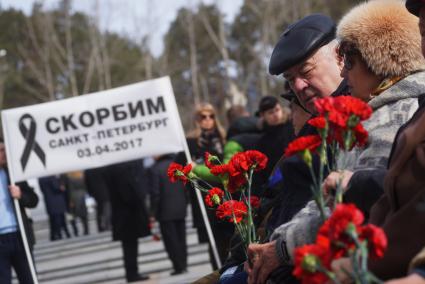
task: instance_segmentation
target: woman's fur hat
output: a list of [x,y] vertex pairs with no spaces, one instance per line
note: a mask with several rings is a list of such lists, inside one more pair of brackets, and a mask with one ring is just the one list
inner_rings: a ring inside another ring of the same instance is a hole
[[355,7],[342,18],[337,28],[337,37],[342,42],[347,42],[353,44],[360,52],[367,65],[376,75],[385,77],[398,76],[405,76],[414,71],[421,70],[425,68],[425,61],[421,52],[421,38],[418,26],[418,18],[409,13],[405,7],[404,2],[396,0],[374,0],[360,4]]

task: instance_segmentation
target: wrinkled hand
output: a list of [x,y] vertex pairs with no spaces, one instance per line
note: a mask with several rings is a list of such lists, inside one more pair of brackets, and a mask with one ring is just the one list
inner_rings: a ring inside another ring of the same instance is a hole
[[385,282],[385,284],[425,284],[425,279],[417,274],[414,273],[410,275],[405,277],[389,281]]
[[264,244],[251,244],[248,248],[248,258],[252,266],[245,264],[245,269],[248,274],[248,284],[258,284],[265,283],[270,273],[280,266],[280,262],[276,254],[275,247],[275,241]]
[[12,198],[19,199],[21,198],[22,194],[20,187],[15,185],[10,185],[9,188],[10,193],[12,197]]
[[327,176],[323,182],[322,187],[323,193],[327,196],[333,191],[337,189],[337,185],[339,182],[342,189],[343,194],[347,189],[348,184],[353,174],[353,172],[346,170],[345,170],[341,172],[335,172],[337,171],[332,172]]
[[352,283],[352,279],[348,276],[353,270],[351,260],[348,258],[341,258],[336,260],[332,261],[331,266],[332,270],[335,274],[336,278],[338,279],[340,283],[344,284],[348,284]]

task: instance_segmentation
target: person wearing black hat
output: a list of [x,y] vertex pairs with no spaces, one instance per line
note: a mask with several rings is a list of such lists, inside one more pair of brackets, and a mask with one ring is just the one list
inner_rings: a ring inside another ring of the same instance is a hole
[[278,75],[282,74],[287,80],[291,88],[297,96],[302,105],[306,107],[311,113],[315,113],[314,104],[314,100],[318,98],[347,92],[347,88],[340,75],[343,65],[341,59],[338,55],[337,50],[337,42],[335,38],[336,27],[334,21],[328,17],[320,14],[314,14],[308,16],[289,26],[282,34],[272,53],[269,65],[269,72],[273,75]]
[[[343,65],[336,48],[338,44],[335,38],[336,26],[332,19],[320,14],[314,14],[306,17],[289,26],[282,34],[272,53],[269,65],[269,72],[273,75],[283,75],[301,105],[309,112],[314,115],[315,111],[314,102],[317,98],[340,95],[347,92],[347,85],[340,75]],[[297,212],[304,207],[312,197],[310,187],[312,178],[308,168],[299,157],[293,156],[284,160],[280,167],[281,174],[284,178],[281,187],[283,193],[279,203],[274,206],[273,213],[268,228],[271,232],[282,224],[290,221]],[[291,278],[293,267],[289,265],[281,266],[282,262],[280,258],[284,247],[278,241],[271,241],[264,244],[250,245],[248,249],[248,255],[253,266],[246,265],[246,270],[249,274],[248,283],[262,283],[271,278],[278,283],[296,283],[295,279]],[[302,127],[298,136],[302,136],[316,133],[314,128],[307,124]],[[316,172],[318,170],[318,158],[315,154],[312,161]]]
[[259,194],[258,190],[265,184],[275,165],[282,155],[289,142],[292,141],[295,136],[294,131],[289,119],[289,110],[283,108],[276,97],[272,96],[265,96],[260,101],[258,110],[255,114],[263,120],[263,129],[264,133],[257,143],[255,149],[265,154],[268,158],[268,162],[266,168],[253,176],[253,188],[256,193]]

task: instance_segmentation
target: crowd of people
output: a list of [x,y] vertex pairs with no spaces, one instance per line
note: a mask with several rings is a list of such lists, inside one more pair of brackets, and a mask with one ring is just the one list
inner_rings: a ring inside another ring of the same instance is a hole
[[[367,145],[336,157],[339,172],[326,172],[322,187],[323,193],[330,197],[339,185],[343,188],[343,203],[353,203],[361,210],[369,223],[382,227],[388,239],[388,248],[381,260],[369,260],[368,269],[380,279],[389,283],[425,283],[425,264],[422,250],[425,245],[424,206],[425,194],[425,183],[421,173],[425,171],[424,140],[425,54],[424,36],[425,3],[421,1],[372,0],[358,5],[349,11],[337,25],[329,17],[319,14],[310,15],[290,25],[282,34],[273,51],[268,69],[272,75],[283,75],[290,91],[283,97],[291,101],[292,119],[294,133],[297,137],[317,133],[314,127],[306,123],[309,118],[317,115],[314,103],[316,99],[331,96],[350,95],[367,103],[373,111],[371,118],[363,124],[369,134]],[[222,268],[200,279],[195,283],[300,283],[293,275],[295,247],[314,243],[322,219],[310,188],[313,181],[307,166],[301,156],[295,156],[272,160],[271,171],[268,179],[261,181],[254,190],[261,193],[262,201],[260,211],[268,212],[257,216],[258,232],[265,231],[260,244],[250,244],[246,255],[240,249],[237,236],[233,236],[228,248],[229,252]],[[350,283],[351,259],[341,259],[331,264],[337,283]],[[318,155],[313,155],[312,165],[316,173],[320,170]]]
[[[372,0],[353,7],[337,24],[329,17],[319,14],[309,15],[291,24],[281,35],[273,51],[269,65],[270,75],[283,75],[285,93],[279,97],[268,94],[262,97],[255,114],[251,116],[243,106],[234,106],[227,111],[228,129],[226,133],[219,120],[217,110],[209,102],[197,105],[194,114],[194,129],[186,136],[194,173],[210,185],[221,186],[221,181],[204,165],[205,151],[227,162],[236,153],[247,150],[259,150],[270,159],[265,170],[253,176],[252,191],[262,199],[255,223],[261,239],[259,244],[251,244],[246,253],[233,223],[218,221],[212,210],[207,212],[217,248],[208,245],[213,273],[200,278],[194,283],[300,283],[293,275],[295,247],[313,243],[322,220],[311,191],[313,180],[310,170],[300,156],[283,157],[284,150],[294,138],[317,133],[316,129],[306,121],[318,114],[314,102],[319,98],[350,95],[367,103],[374,113],[363,125],[369,134],[367,146],[339,155],[335,160],[341,170],[333,172],[327,170],[322,186],[325,195],[330,196],[341,185],[344,203],[353,203],[362,211],[369,223],[382,227],[388,239],[388,247],[383,259],[369,261],[368,268],[379,278],[392,284],[425,283],[425,178],[425,58],[425,1]],[[86,190],[95,198],[97,205],[96,219],[99,232],[112,229],[113,239],[121,242],[127,282],[147,280],[150,276],[138,273],[138,238],[150,235],[152,222],[158,222],[163,242],[173,267],[172,276],[187,272],[186,217],[189,202],[199,242],[210,243],[205,222],[194,189],[167,180],[167,169],[172,162],[187,163],[184,152],[154,157],[154,164],[148,167],[140,160],[59,176],[44,177],[39,180],[50,222],[51,241],[70,236],[66,215],[70,214],[74,235],[78,235],[77,217],[83,226],[84,235],[89,233],[87,209],[85,203]],[[15,270],[20,283],[32,283],[14,211],[12,198],[19,200],[30,247],[35,243],[24,208],[34,208],[39,198],[26,183],[9,186],[4,144],[0,142],[0,213],[0,283],[11,283],[11,266]],[[342,259],[331,265],[340,283],[349,283],[347,275],[352,267],[349,259]],[[312,157],[313,172],[320,172],[320,157],[314,153]],[[216,261],[213,249],[217,249],[221,265]]]

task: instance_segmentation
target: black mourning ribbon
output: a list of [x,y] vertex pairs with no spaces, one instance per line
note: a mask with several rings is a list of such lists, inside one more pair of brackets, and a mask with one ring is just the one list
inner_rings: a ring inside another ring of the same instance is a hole
[[[36,128],[36,123],[33,117],[29,114],[24,114],[19,121],[19,129],[22,135],[26,141],[26,144],[24,149],[20,160],[23,172],[24,171],[28,162],[31,152],[34,151],[41,161],[45,167],[46,165],[45,156],[44,152],[40,146],[35,140]],[[29,129],[27,127],[24,123],[25,120],[30,120]]]

